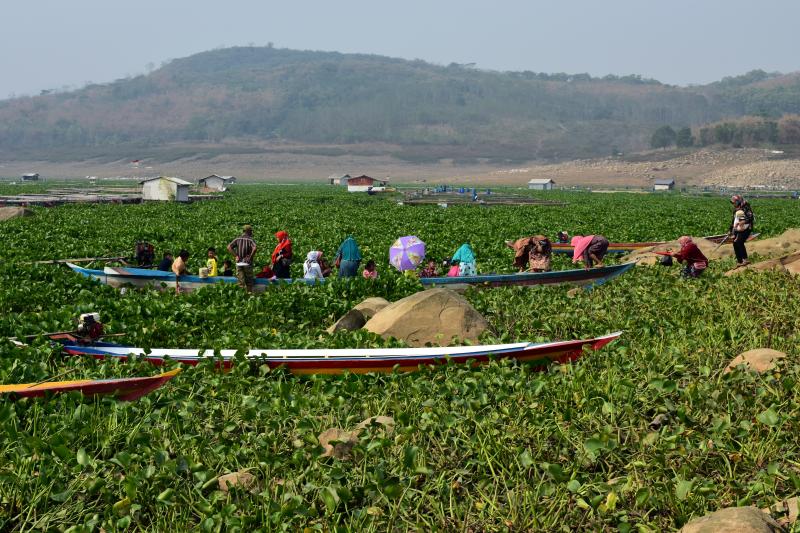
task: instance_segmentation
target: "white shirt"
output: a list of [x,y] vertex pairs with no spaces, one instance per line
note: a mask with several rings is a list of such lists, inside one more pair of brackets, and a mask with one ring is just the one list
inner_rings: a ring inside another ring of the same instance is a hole
[[308,262],[304,263],[304,279],[324,279],[324,277],[319,263],[315,261],[310,263],[310,267]]

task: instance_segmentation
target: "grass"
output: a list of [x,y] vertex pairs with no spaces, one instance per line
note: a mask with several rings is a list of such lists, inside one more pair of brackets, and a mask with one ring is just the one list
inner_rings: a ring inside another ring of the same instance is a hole
[[[762,507],[800,492],[800,460],[798,456],[800,281],[778,273],[722,277],[730,262],[713,262],[702,279],[685,281],[667,267],[639,268],[592,291],[569,296],[565,287],[470,290],[465,296],[492,324],[485,342],[578,338],[624,329],[622,339],[570,365],[551,367],[543,372],[505,361],[474,369],[454,365],[408,374],[300,378],[242,362],[224,375],[206,365],[184,371],[163,388],[133,403],[67,394],[43,400],[0,400],[0,529],[7,530],[295,530],[591,530],[658,531],[677,529],[692,517],[724,506],[750,504]],[[474,245],[482,271],[510,271],[511,258],[501,241],[529,232],[598,229],[614,240],[673,238],[678,219],[687,233],[712,233],[728,215],[724,199],[563,193],[570,209],[413,207],[409,211],[379,198],[353,197],[321,187],[241,187],[221,204],[125,206],[71,206],[36,210],[36,217],[2,223],[0,234],[7,245],[0,253],[0,336],[68,328],[76,314],[97,309],[111,331],[126,331],[126,342],[143,346],[249,347],[382,346],[388,343],[366,332],[325,334],[323,329],[352,305],[371,295],[397,299],[422,287],[390,271],[382,258],[393,237],[412,231],[422,235],[437,258],[453,252],[466,236]],[[189,247],[193,271],[206,244],[221,246],[243,222],[254,222],[258,244],[269,250],[271,229],[289,228],[300,254],[317,245],[331,255],[343,235],[352,231],[367,256],[379,259],[378,282],[333,283],[324,287],[284,287],[252,298],[233,287],[215,287],[180,297],[149,291],[121,294],[53,266],[21,266],[18,261],[70,255],[94,255],[130,248],[137,235],[153,240],[159,249]],[[157,371],[143,362],[117,363],[64,357],[41,339],[23,351],[0,343],[0,382],[34,381],[69,371],[72,378],[150,375]],[[376,425],[361,433],[349,461],[324,457],[316,436],[329,427],[348,429],[376,414],[395,418],[391,434]],[[728,361],[743,350],[767,346],[789,353],[786,361],[767,374],[722,373]],[[789,200],[754,201],[761,231],[775,235],[793,222],[796,206]],[[217,477],[245,468],[257,477],[257,490],[219,491]]]

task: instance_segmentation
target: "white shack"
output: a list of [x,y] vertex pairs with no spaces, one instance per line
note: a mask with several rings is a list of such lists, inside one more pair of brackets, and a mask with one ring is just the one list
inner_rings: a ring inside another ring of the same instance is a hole
[[554,184],[555,184],[554,180],[550,179],[531,179],[528,183],[528,189],[535,190],[552,190]]
[[38,173],[26,173],[21,176],[21,181],[26,182],[34,181],[38,181],[40,177]]
[[189,192],[190,182],[173,177],[158,176],[160,177],[149,178],[139,182],[142,186],[142,200],[189,202]]
[[654,184],[653,191],[668,191],[674,189],[676,183],[674,179],[655,179]]
[[347,186],[347,182],[352,177],[348,174],[340,175],[342,174],[333,174],[328,177],[328,181],[330,185]]
[[198,187],[215,190],[223,192],[227,190],[227,187],[236,182],[236,178],[232,176],[221,176],[214,174],[198,180]]

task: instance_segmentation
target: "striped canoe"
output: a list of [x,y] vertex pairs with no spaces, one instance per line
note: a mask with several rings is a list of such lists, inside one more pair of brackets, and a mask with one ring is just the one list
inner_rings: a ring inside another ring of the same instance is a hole
[[[622,264],[586,270],[580,269],[535,273],[495,274],[462,277],[447,277],[421,278],[420,282],[425,286],[479,285],[491,287],[521,285],[554,285],[566,283],[588,286],[599,285],[629,270],[635,263]],[[103,270],[94,270],[67,263],[73,271],[83,276],[116,288],[128,287],[166,289],[175,289],[177,279],[181,292],[189,292],[218,283],[237,283],[237,278],[224,276],[204,277],[188,275],[177,277],[171,272],[125,267],[107,267]],[[268,287],[281,284],[302,283],[311,285],[324,283],[324,280],[308,280],[300,278],[275,280],[255,279],[254,292],[263,292]]]
[[589,288],[602,284],[630,270],[635,265],[634,261],[622,264],[589,269],[577,269],[543,272],[528,272],[512,274],[499,274],[451,277],[420,278],[421,283],[426,286],[442,286],[467,285],[497,287],[501,286],[530,285],[549,285],[570,284],[579,285]]
[[[405,372],[414,371],[423,366],[434,366],[449,362],[479,364],[492,360],[513,359],[541,366],[554,362],[564,363],[575,360],[582,356],[585,348],[597,350],[618,338],[622,332],[616,332],[608,335],[588,339],[538,343],[523,342],[510,344],[446,347],[367,349],[253,349],[244,354],[245,359],[262,364],[267,364],[270,368],[285,367],[294,374],[327,374],[385,372],[400,371]],[[86,345],[71,341],[68,335],[53,339],[62,343],[65,353],[75,356],[89,356],[99,359],[126,359],[130,357],[142,357],[153,364],[160,365],[169,360],[192,365],[209,360],[214,361],[217,367],[230,368],[235,360],[236,350],[186,349],[145,349],[102,342]]]

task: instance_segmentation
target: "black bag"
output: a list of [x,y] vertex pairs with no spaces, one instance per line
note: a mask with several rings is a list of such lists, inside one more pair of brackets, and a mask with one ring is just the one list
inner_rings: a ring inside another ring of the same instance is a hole
[[673,264],[673,258],[674,257],[666,255],[668,256],[662,256],[660,262],[661,266],[672,266]]

